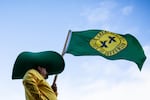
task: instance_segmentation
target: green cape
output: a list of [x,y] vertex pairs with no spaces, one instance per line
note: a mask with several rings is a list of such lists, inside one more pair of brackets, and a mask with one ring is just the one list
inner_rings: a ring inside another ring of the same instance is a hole
[[62,56],[56,52],[52,51],[45,51],[43,52],[35,52],[37,53],[31,52],[23,52],[19,54],[15,62],[13,69],[12,75],[12,79],[22,79],[25,74],[27,70],[31,69],[37,66],[41,66],[46,68],[48,73],[48,75],[58,74],[62,72],[64,70],[65,64],[64,60]]

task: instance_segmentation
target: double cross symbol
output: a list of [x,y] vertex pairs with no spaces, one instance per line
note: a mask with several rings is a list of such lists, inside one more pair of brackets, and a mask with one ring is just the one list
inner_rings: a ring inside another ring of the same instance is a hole
[[[112,42],[116,42],[115,37],[109,36],[108,35],[109,40],[108,43],[111,44]],[[101,42],[101,47],[103,47],[107,48],[108,47],[106,43],[107,43],[107,40],[103,41],[99,41]]]

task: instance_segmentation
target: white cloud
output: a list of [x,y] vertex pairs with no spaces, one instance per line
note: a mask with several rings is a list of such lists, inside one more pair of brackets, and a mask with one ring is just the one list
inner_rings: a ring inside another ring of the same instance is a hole
[[[126,20],[130,20],[126,18],[126,16],[131,14],[133,11],[134,6],[130,5],[121,6],[119,2],[113,1],[103,1],[98,4],[100,5],[94,5],[94,7],[88,6],[85,8],[81,15],[87,23],[88,24],[87,27],[89,27],[90,26],[95,28],[96,27],[103,29],[117,30],[121,29],[121,27],[125,28],[126,22],[124,21]],[[133,25],[132,28],[130,29],[133,29]],[[122,24],[125,23],[125,25]],[[123,29],[125,30],[127,29]],[[128,28],[128,25],[127,26]]]
[[127,6],[122,9],[122,13],[123,15],[127,15],[131,14],[133,10],[133,6]]
[[108,21],[109,21],[113,14],[112,12],[115,7],[116,7],[116,3],[111,1],[102,1],[104,2],[99,2],[101,3],[97,6],[93,8],[85,8],[87,9],[83,12],[82,13],[81,15],[87,18],[87,21],[91,24],[104,23]]
[[[150,73],[150,68],[148,68],[150,65],[150,61],[148,60],[150,57],[150,46],[145,46],[144,48],[147,59],[145,63],[144,62],[143,70],[140,72],[138,69],[136,64],[131,63],[127,61],[108,61],[101,58],[99,60],[94,61],[94,59],[79,64],[78,67],[86,73],[86,76],[82,76],[78,77],[78,80],[75,80],[73,77],[68,80],[61,86],[59,87],[64,87],[60,90],[60,94],[59,96],[60,100],[87,100],[101,100],[99,99],[108,100],[149,100],[150,98],[149,94],[150,90],[150,77],[149,79]],[[81,81],[81,85],[77,84],[78,83],[80,83]],[[80,73],[76,73],[79,74],[80,76]]]

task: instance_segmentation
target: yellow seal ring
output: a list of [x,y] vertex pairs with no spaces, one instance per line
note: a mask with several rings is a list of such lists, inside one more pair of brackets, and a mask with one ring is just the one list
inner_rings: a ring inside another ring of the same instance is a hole
[[106,31],[102,31],[98,33],[94,38],[90,40],[90,43],[89,43],[91,47],[95,49],[106,56],[111,56],[116,54],[121,51],[127,47],[127,43],[126,39],[118,34],[113,33],[113,32]]

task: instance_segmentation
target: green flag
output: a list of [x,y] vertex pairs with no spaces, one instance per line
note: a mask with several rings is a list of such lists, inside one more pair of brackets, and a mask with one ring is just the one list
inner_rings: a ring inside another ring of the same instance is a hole
[[143,63],[146,59],[143,49],[138,41],[135,37],[130,34],[123,35],[111,32],[104,30],[85,30],[87,31],[83,31],[71,32],[70,39],[70,40],[67,47],[65,52],[68,53],[72,54],[76,56],[93,55],[98,55],[110,60],[124,59],[135,62],[138,66],[138,67],[141,71]]

